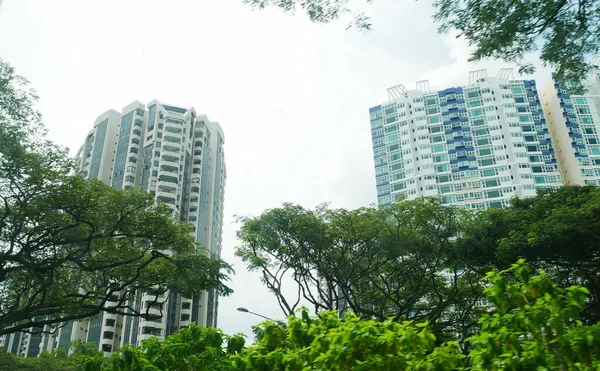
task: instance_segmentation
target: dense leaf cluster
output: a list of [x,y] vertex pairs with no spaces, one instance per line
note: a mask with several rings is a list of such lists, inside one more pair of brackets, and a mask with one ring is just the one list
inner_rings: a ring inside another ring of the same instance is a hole
[[91,371],[108,370],[112,371],[205,370],[228,371],[277,371],[426,370],[597,370],[600,365],[600,325],[586,326],[578,318],[585,304],[587,289],[577,286],[562,289],[544,272],[535,272],[522,260],[503,271],[493,271],[487,274],[485,295],[492,304],[479,319],[481,330],[468,338],[469,349],[464,353],[457,342],[451,341],[439,343],[427,322],[363,319],[351,314],[342,319],[334,311],[323,312],[311,317],[304,309],[299,316],[289,316],[287,324],[270,321],[259,324],[262,336],[251,346],[244,348],[244,339],[242,335],[224,336],[219,329],[192,326],[162,341],[151,339],[138,348],[125,347],[106,359],[97,355],[79,356],[75,369]]
[[309,303],[314,311],[335,310],[342,313],[348,310],[363,318],[427,321],[439,339],[454,339],[462,342],[477,329],[477,319],[488,304],[483,299],[483,278],[490,269],[506,269],[519,258],[526,258],[535,269],[544,269],[563,287],[583,285],[591,292],[581,318],[587,323],[597,323],[600,318],[600,189],[591,186],[581,187],[570,186],[545,191],[530,199],[514,199],[508,208],[473,213],[443,205],[436,199],[419,199],[397,203],[385,208],[361,208],[356,210],[330,209],[325,205],[309,210],[297,205],[287,204],[280,208],[268,210],[256,217],[241,218],[241,227],[238,234],[241,243],[236,252],[245,262],[249,270],[259,272],[264,283],[278,299],[282,310],[286,315],[293,314],[301,303]]

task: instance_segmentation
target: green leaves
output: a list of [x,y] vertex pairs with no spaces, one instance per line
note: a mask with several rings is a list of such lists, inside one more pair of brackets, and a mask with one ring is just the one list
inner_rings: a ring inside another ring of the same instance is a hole
[[[199,327],[193,324],[162,341],[155,339],[146,340],[140,348],[124,347],[105,361],[102,369],[113,371],[166,370],[267,371],[329,371],[380,370],[384,371],[511,370],[597,370],[600,365],[600,325],[585,326],[577,319],[586,299],[586,290],[580,287],[559,288],[545,272],[534,272],[522,259],[508,269],[488,273],[486,296],[493,305],[480,317],[481,329],[467,339],[466,349],[454,341],[440,342],[429,323],[407,321],[363,319],[349,312],[342,320],[335,311],[324,311],[311,316],[304,307],[299,314],[289,316],[286,324],[269,320],[258,325],[258,337],[255,343],[244,349],[244,335],[226,336],[217,329]],[[92,351],[88,357],[92,360],[96,359]],[[89,351],[78,351],[85,356]]]
[[[286,12],[293,12],[298,8],[305,12],[312,22],[321,23],[328,23],[345,15],[349,15],[353,18],[352,22],[348,24],[348,28],[354,27],[360,30],[369,30],[371,26],[370,19],[363,13],[354,13],[351,9],[347,7],[349,0],[307,0],[303,1],[289,0],[242,0],[246,3],[256,9],[263,9],[268,6],[274,6]],[[373,0],[366,0],[367,3]]]
[[600,269],[600,189],[593,187],[566,186],[556,190],[545,191],[530,199],[514,199],[509,209],[489,210],[477,214],[467,225],[464,237],[457,241],[457,254],[464,264],[479,272],[493,268],[506,269],[518,258],[526,258],[533,269],[544,269],[562,288],[577,284],[585,287],[591,292],[583,312],[583,320],[589,323],[595,323],[600,320],[600,312],[596,303],[600,302],[600,279],[597,274]]
[[241,243],[235,253],[245,262],[249,270],[260,272],[265,284],[279,300],[285,315],[294,314],[300,300],[308,301],[317,311],[330,310],[344,311],[350,309],[360,317],[383,320],[391,316],[399,320],[429,320],[437,334],[459,332],[463,337],[476,320],[469,312],[481,295],[481,283],[468,271],[457,266],[455,259],[455,244],[470,216],[464,212],[455,208],[442,206],[438,200],[425,198],[395,204],[387,208],[361,208],[354,210],[330,209],[324,204],[311,211],[297,205],[285,204],[280,208],[267,210],[261,216],[242,218],[238,237]]
[[521,259],[506,270],[490,273],[489,279],[492,286],[486,290],[487,297],[494,305],[495,311],[482,316],[480,320],[482,331],[468,339],[472,347],[470,355],[474,369],[502,370],[507,369],[538,370],[540,366],[549,369],[595,369],[583,366],[597,361],[598,353],[589,353],[590,339],[583,334],[597,332],[600,327],[596,325],[589,327],[583,326],[579,320],[581,311],[585,304],[587,290],[581,287],[559,288],[546,273],[540,272],[536,275],[531,275],[530,267]]
[[507,2],[500,0],[488,0],[476,2],[460,0],[437,0],[435,4],[437,11],[434,19],[440,23],[440,31],[457,30],[461,36],[466,38],[475,48],[470,60],[475,61],[490,58],[494,59],[498,58],[520,65],[519,73],[530,74],[534,71],[533,66],[522,61],[526,53],[541,50],[540,59],[555,69],[557,80],[561,82],[580,81],[591,68],[586,61],[588,56],[597,52],[600,46],[597,37],[599,30],[599,16],[600,4],[595,1],[537,0],[523,0]]
[[158,370],[188,371],[195,370],[211,370],[218,371],[232,370],[230,358],[241,352],[245,342],[244,335],[225,336],[220,330],[212,328],[203,328],[192,323],[189,327],[181,330],[163,341],[153,338],[144,341],[140,348],[125,346],[111,356],[105,369],[117,371]]

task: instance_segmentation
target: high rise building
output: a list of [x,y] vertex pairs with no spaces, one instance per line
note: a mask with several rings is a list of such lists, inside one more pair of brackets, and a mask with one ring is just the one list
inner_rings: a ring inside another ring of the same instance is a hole
[[[564,86],[557,83],[554,78],[554,73],[542,90],[542,98],[546,120],[550,129],[560,168],[565,184],[582,185],[600,185],[600,75],[593,69],[581,83],[586,92],[581,95],[572,95],[568,93],[570,86]],[[591,60],[592,64],[600,65],[600,58],[596,57]]]
[[409,90],[400,85],[388,89],[389,101],[369,109],[372,134],[378,201],[379,205],[387,205],[400,198],[412,199],[421,196],[439,197],[443,203],[475,210],[507,206],[512,196],[527,197],[535,195],[536,189],[562,186],[562,181],[535,81],[513,79],[511,70],[503,69],[494,77],[488,77],[485,70],[470,72],[469,85],[430,92],[429,81],[418,81],[417,89]]
[[[221,254],[224,193],[226,175],[224,152],[224,133],[218,122],[211,122],[205,115],[197,114],[195,109],[165,104],[155,100],[146,105],[136,101],[125,107],[121,113],[111,109],[99,116],[76,156],[81,175],[89,179],[98,179],[118,189],[139,189],[152,195],[159,201],[166,203],[176,219],[193,224],[193,235],[199,243],[205,247],[211,258],[218,259]],[[35,356],[41,351],[59,348],[68,349],[71,340],[81,340],[97,344],[99,350],[109,353],[120,348],[125,344],[139,345],[142,340],[152,337],[166,337],[192,322],[205,326],[217,327],[218,295],[214,290],[195,298],[187,298],[175,293],[163,293],[164,303],[155,303],[155,293],[139,293],[132,305],[136,310],[163,313],[163,317],[145,318],[104,313],[93,318],[68,322],[51,334],[34,334],[18,333],[0,338],[0,344],[14,353],[26,356]]]

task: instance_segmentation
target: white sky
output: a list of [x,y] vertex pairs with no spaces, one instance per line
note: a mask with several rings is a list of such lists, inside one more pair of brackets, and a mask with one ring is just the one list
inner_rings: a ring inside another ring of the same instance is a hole
[[283,14],[276,10],[253,11],[240,0],[107,0],[100,1],[61,0],[5,0],[0,9],[0,55],[28,79],[41,97],[39,106],[52,139],[74,150],[78,148],[98,115],[111,108],[119,110],[136,99],[148,104],[153,98],[190,107],[221,123],[225,134],[227,178],[222,258],[233,264],[237,272],[232,282],[234,295],[220,299],[219,326],[227,333],[246,332],[261,319],[234,310],[238,305],[273,318],[283,318],[275,299],[233,254],[236,245],[234,215],[255,215],[286,202],[299,203],[309,208],[326,201],[337,207],[353,208],[376,203],[368,108],[387,100],[387,88],[401,83],[411,90],[418,80],[429,79],[432,89],[468,83],[468,71],[485,68],[493,75],[502,67],[512,67],[501,62],[467,63],[469,49],[464,41],[438,34],[431,18],[432,8],[429,0],[380,0],[365,8],[374,24],[372,32],[345,31],[347,20],[325,25],[314,25],[302,14]]

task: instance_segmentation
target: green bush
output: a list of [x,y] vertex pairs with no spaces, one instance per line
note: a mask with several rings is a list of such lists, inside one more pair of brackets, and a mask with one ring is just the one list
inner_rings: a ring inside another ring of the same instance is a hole
[[292,371],[329,370],[334,371],[361,370],[600,370],[600,325],[586,326],[578,319],[586,303],[587,289],[576,286],[561,289],[542,271],[533,274],[529,266],[521,259],[508,270],[488,272],[486,295],[492,306],[479,320],[481,330],[462,344],[455,342],[437,343],[428,323],[422,323],[368,320],[349,314],[341,320],[335,312],[323,312],[311,317],[304,308],[297,316],[289,316],[287,324],[267,320],[258,326],[261,337],[251,346],[244,348],[244,335],[225,336],[219,329],[201,327],[193,325],[162,341],[155,339],[145,341],[141,347],[124,347],[105,361],[90,357],[85,370],[139,371],[144,370],[191,370]]

